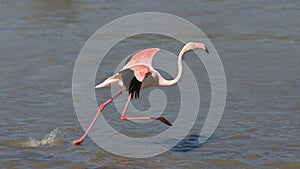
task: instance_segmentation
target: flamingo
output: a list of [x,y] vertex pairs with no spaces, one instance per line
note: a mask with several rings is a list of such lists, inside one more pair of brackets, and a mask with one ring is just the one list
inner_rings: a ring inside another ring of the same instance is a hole
[[182,64],[182,60],[184,53],[197,49],[203,50],[207,53],[210,53],[204,43],[189,42],[184,45],[180,52],[178,56],[178,74],[174,79],[170,80],[164,79],[159,72],[152,67],[152,61],[155,55],[161,49],[157,48],[151,48],[143,50],[134,55],[130,59],[122,69],[117,73],[96,86],[95,88],[110,87],[118,87],[122,89],[122,90],[104,103],[100,105],[98,111],[90,125],[84,134],[80,139],[73,141],[73,144],[77,145],[82,143],[86,137],[104,108],[115,99],[119,96],[126,90],[129,94],[126,104],[121,116],[121,120],[158,120],[169,126],[173,126],[166,118],[162,117],[127,117],[126,112],[132,98],[139,98],[139,94],[141,89],[152,87],[161,86],[172,86],[178,83],[182,75],[183,69]]

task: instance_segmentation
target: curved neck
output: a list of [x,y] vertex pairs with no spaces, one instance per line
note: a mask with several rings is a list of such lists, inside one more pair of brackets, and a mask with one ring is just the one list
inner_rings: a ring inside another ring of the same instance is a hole
[[171,86],[177,84],[180,79],[182,75],[183,70],[182,61],[183,56],[185,52],[189,51],[189,49],[184,46],[180,52],[178,56],[178,73],[176,77],[172,80],[167,80],[162,77],[159,80],[159,85],[162,86]]

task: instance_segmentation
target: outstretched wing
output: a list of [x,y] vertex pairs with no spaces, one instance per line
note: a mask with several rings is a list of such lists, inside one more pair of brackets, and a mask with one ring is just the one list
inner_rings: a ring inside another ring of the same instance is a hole
[[150,48],[141,51],[136,54],[130,58],[130,59],[119,73],[120,73],[122,78],[123,84],[126,88],[126,89],[132,97],[139,98],[139,94],[142,84],[144,80],[148,74],[151,66],[152,66],[152,62],[153,58],[158,51],[161,49],[157,48]]
[[153,58],[158,51],[160,51],[160,49],[158,48],[148,48],[150,49],[146,49],[139,52],[130,58],[129,62],[123,67],[129,67],[134,65],[143,63],[151,66],[152,64],[152,62]]
[[128,92],[132,97],[139,98],[139,95],[142,84],[144,80],[148,74],[150,69],[148,66],[144,65],[134,65],[120,71],[119,73],[120,73],[122,78],[123,84]]

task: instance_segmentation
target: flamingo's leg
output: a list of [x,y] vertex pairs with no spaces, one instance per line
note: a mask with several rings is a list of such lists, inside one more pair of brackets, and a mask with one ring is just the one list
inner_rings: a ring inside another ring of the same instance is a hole
[[84,134],[80,139],[76,140],[73,141],[73,144],[77,145],[82,143],[95,123],[97,119],[105,107],[110,103],[116,98],[122,94],[122,91],[121,91],[114,96],[108,100],[104,103],[100,105],[98,111],[90,125]]
[[121,120],[159,120],[169,126],[173,126],[172,125],[168,120],[163,117],[129,117],[131,118],[127,117],[126,116],[127,109],[130,103],[131,99],[132,99],[131,94],[130,94],[127,101],[124,109],[121,116]]

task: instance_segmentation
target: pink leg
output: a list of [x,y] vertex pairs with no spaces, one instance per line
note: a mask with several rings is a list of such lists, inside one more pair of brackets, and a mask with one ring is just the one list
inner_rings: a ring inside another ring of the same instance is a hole
[[163,117],[135,117],[129,118],[125,116],[127,109],[132,98],[131,95],[131,93],[128,98],[127,102],[121,116],[122,121],[123,120],[159,120],[169,126],[173,126],[172,125],[168,120]]
[[73,144],[78,145],[82,143],[86,137],[96,121],[99,116],[105,107],[110,103],[116,98],[122,94],[122,91],[118,93],[110,99],[104,103],[100,105],[100,106],[96,115],[88,128],[84,134],[80,139],[76,140],[73,141]]

